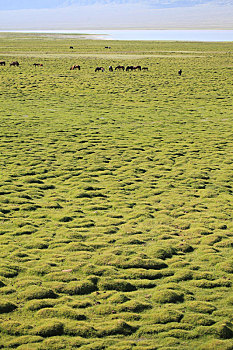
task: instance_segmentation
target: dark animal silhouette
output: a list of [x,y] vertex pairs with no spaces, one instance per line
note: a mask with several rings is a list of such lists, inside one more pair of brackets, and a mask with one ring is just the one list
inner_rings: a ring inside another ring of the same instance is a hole
[[81,69],[80,65],[74,65],[72,66],[71,66],[70,70],[78,69],[79,71]]
[[148,67],[142,67],[142,70],[144,70],[148,71]]
[[6,65],[5,61],[1,61],[0,64],[1,66],[5,66]]
[[19,62],[17,61],[12,61],[14,62],[10,63],[10,66],[17,66],[18,67],[19,66]]
[[113,72],[113,67],[111,66],[109,66],[109,71],[112,72]]
[[127,66],[126,69],[126,71],[131,71],[135,68],[132,66]]
[[96,67],[95,72],[100,71],[104,72],[104,68],[102,67]]
[[32,64],[36,67],[43,67],[43,64],[37,63]]
[[140,70],[140,72],[142,68],[140,67],[142,66],[127,66],[126,69],[126,71]]
[[111,49],[111,47],[107,46],[105,46],[105,49]]
[[70,45],[70,49],[73,49],[75,47],[71,46]]
[[119,65],[116,67],[115,66],[115,70],[123,70],[124,72],[125,68],[126,67]]
[[182,70],[181,68],[178,72],[178,73],[181,77],[182,71]]

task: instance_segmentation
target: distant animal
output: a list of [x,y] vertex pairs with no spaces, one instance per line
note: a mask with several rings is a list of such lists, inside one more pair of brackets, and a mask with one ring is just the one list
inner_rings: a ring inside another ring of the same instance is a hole
[[109,46],[105,46],[105,49],[111,49],[111,47]]
[[127,66],[126,69],[126,71],[131,71],[135,68],[132,66]]
[[148,71],[148,67],[142,67],[142,70],[144,70]]
[[3,66],[7,65],[6,64],[5,61],[0,61],[0,65]]
[[142,66],[127,66],[126,69],[126,71],[140,70],[140,72],[142,68],[140,67]]
[[72,46],[70,46],[70,49],[74,49],[74,47]]
[[72,66],[71,66],[70,70],[78,69],[79,71],[81,69],[80,65],[74,65]]
[[181,77],[182,71],[182,70],[181,68],[178,72],[178,73]]
[[126,67],[119,65],[116,67],[115,66],[115,70],[123,70],[124,72],[125,68]]
[[19,62],[17,61],[12,61],[14,62],[10,63],[10,66],[17,66],[18,67],[19,66]]
[[100,71],[104,72],[104,68],[102,67],[96,67],[95,72]]
[[32,64],[36,67],[43,67],[43,64],[37,63]]
[[111,66],[109,66],[109,71],[112,72],[113,72],[113,67]]

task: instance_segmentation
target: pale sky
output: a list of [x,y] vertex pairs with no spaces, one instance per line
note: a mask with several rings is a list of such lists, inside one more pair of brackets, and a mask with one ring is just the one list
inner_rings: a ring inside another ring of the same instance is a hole
[[144,28],[155,29],[233,29],[233,0],[0,0],[0,30],[12,30],[81,29],[113,29],[130,28],[140,29]]

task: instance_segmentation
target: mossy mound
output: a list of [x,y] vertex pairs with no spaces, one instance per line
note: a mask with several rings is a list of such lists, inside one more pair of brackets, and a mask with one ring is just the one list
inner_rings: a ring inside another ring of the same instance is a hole
[[171,289],[163,289],[161,290],[159,292],[159,290],[153,293],[153,300],[158,303],[164,304],[165,303],[172,303],[183,302],[184,300],[184,295],[182,292],[173,290]]
[[25,349],[31,349],[35,348],[33,344],[34,343],[39,343],[43,341],[43,337],[39,336],[27,335],[23,336],[21,336],[16,338],[12,340],[7,342],[5,345],[9,348],[19,348],[19,346],[22,350],[22,345],[25,345]]
[[114,280],[110,279],[111,278],[107,278],[105,279],[101,279],[98,284],[99,289],[102,290],[114,290],[122,292],[128,292],[135,291],[136,289],[136,288],[132,283],[125,280],[118,279]]
[[29,301],[26,305],[26,307],[28,310],[35,311],[39,310],[43,308],[47,308],[51,307],[51,308],[56,304],[50,299],[45,299],[41,300],[33,300]]
[[16,308],[17,310],[17,308],[16,304],[13,303],[8,301],[2,300],[0,302],[0,314],[3,313],[8,313],[14,311]]
[[203,344],[196,349],[199,350],[232,350],[233,348],[233,341],[225,341],[217,339],[211,339]]
[[211,314],[216,310],[216,307],[212,304],[207,302],[195,301],[191,301],[187,303],[188,310],[189,309],[194,312],[204,313]]
[[182,318],[182,322],[195,325],[198,326],[210,326],[214,324],[215,322],[212,318],[208,317],[205,315],[198,313],[186,312],[183,319]]
[[55,320],[44,320],[43,325],[36,327],[33,331],[34,334],[43,337],[50,337],[60,335],[62,335],[64,331],[64,327],[62,322]]
[[74,281],[67,284],[61,289],[61,292],[66,294],[73,295],[82,295],[89,294],[97,290],[96,284],[89,280],[85,280],[87,281]]
[[38,310],[37,315],[37,316],[47,318],[52,317],[63,318],[67,318],[77,320],[86,320],[86,316],[83,314],[71,308],[67,307],[63,306],[65,307],[55,308],[45,308]]
[[91,338],[96,337],[97,333],[95,328],[89,323],[89,324],[81,322],[73,321],[69,321],[67,320],[64,324],[64,334],[66,335],[73,336],[77,336],[85,338]]
[[233,338],[233,324],[230,322],[225,322],[223,323],[217,323],[215,327],[217,336],[222,339],[229,339]]
[[180,322],[183,317],[183,313],[179,311],[171,309],[163,308],[159,309],[153,309],[151,313],[145,315],[145,319],[149,321],[146,322],[150,323],[161,324],[166,324],[170,322]]
[[21,298],[28,300],[39,299],[47,299],[51,298],[53,299],[57,297],[57,295],[53,290],[42,287],[36,286],[29,286],[25,291],[20,294]]
[[101,328],[102,329],[98,329],[97,333],[99,337],[114,335],[118,335],[118,334],[126,336],[131,334],[135,332],[137,329],[137,327],[133,327],[123,320],[116,320],[118,321],[113,321],[112,323],[105,325],[103,324]]
[[144,303],[137,300],[130,300],[118,306],[118,310],[124,312],[141,312],[152,307],[151,304],[147,303]]

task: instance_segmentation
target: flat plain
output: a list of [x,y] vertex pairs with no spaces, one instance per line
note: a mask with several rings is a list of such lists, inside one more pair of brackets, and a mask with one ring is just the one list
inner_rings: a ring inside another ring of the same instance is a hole
[[[80,349],[85,350],[183,350],[187,349],[212,350],[233,350],[232,245],[233,123],[233,43],[169,42],[139,42],[84,40],[74,36],[19,34],[0,34],[0,61],[6,61],[6,66],[0,66],[0,222],[0,348],[26,350]],[[128,65],[148,67],[148,71],[107,71],[109,66]],[[73,64],[81,65],[81,70],[69,70]],[[97,66],[105,67],[105,72],[94,72]],[[18,60],[20,65],[10,67],[10,62]],[[33,63],[42,63],[43,67],[34,67]]]

